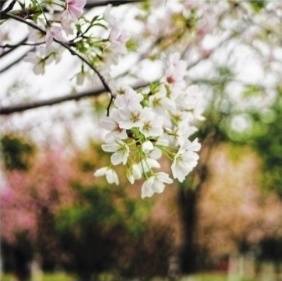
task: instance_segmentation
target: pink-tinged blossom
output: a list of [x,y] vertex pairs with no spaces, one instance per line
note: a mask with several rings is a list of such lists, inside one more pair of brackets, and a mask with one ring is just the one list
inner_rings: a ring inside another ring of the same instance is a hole
[[185,0],[184,3],[183,2],[185,8],[190,9],[194,9],[198,7],[199,6],[199,2],[196,0]]
[[108,116],[102,119],[100,123],[101,128],[102,128],[108,131],[107,132],[105,136],[105,140],[109,140],[110,141],[116,139],[126,139],[127,137],[126,131],[119,126],[118,120],[120,116],[119,115],[119,111],[114,109],[112,110],[111,111],[110,116]]
[[187,66],[187,62],[181,59],[181,57],[179,53],[174,53],[169,56],[165,62],[165,64],[164,83],[171,87],[174,92],[176,95],[184,89],[186,85],[186,83],[184,79],[187,71],[186,72]]
[[11,41],[13,38],[13,31],[15,30],[15,26],[16,28],[18,27],[13,21],[13,23],[9,21],[2,21],[0,27],[1,27],[0,34],[0,40],[1,44],[6,43],[11,43]]
[[64,32],[62,27],[58,25],[54,25],[47,29],[45,39],[47,49],[48,48],[50,47],[54,40],[58,40],[63,41],[65,40],[64,36]]
[[174,33],[176,29],[173,20],[174,15],[176,15],[183,11],[183,6],[177,1],[153,1],[153,9],[148,18],[145,24],[145,28],[146,32],[147,33],[154,36],[167,36]]
[[2,42],[8,42],[9,41],[9,37],[8,32],[2,31],[0,33],[0,42],[4,43]]
[[75,21],[83,14],[83,10],[86,3],[86,0],[66,0],[66,8],[62,15],[62,19],[63,23],[67,26],[69,24]]
[[121,54],[125,54],[127,51],[126,44],[129,38],[128,34],[117,26],[113,26],[111,29],[109,37],[109,39],[112,45],[112,48],[117,52]]
[[129,39],[129,36],[127,32],[121,27],[120,22],[113,14],[111,8],[110,4],[104,12],[104,18],[107,23],[108,23],[109,35],[109,40],[111,44],[112,55],[112,59],[114,60],[118,59],[114,56],[118,55],[127,53],[127,49],[126,44]]

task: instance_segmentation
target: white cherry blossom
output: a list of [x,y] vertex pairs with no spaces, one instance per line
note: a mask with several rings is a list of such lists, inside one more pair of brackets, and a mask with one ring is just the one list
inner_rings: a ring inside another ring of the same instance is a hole
[[174,110],[175,108],[175,101],[171,99],[167,96],[167,92],[166,88],[162,85],[159,91],[153,95],[152,94],[149,98],[149,104],[152,109],[157,113],[162,115],[163,117],[164,113],[164,109],[167,110]]
[[103,143],[102,148],[105,152],[109,152],[113,153],[111,156],[111,163],[114,165],[123,164],[124,166],[127,162],[129,154],[129,149],[128,145],[124,142],[120,140],[117,140],[117,141],[109,143],[104,144]]
[[147,141],[143,143],[142,146],[142,150],[146,153],[151,152],[154,148],[154,147],[151,141]]
[[111,50],[112,54],[111,59],[116,63],[119,56],[124,54],[127,53],[127,49],[126,44],[129,39],[129,35],[125,30],[120,24],[120,22],[113,14],[111,5],[108,5],[104,12],[104,18],[108,25],[109,34],[108,38],[111,46]]
[[152,168],[156,168],[156,169],[160,168],[160,164],[157,160],[153,158],[148,157],[143,159],[142,160],[139,164],[139,165],[142,169],[144,173],[146,173],[152,170]]
[[134,108],[129,108],[121,110],[120,109],[118,120],[119,127],[123,129],[129,129],[142,127],[143,123],[142,122],[142,110],[143,110],[141,106],[137,106]]
[[119,184],[119,181],[117,173],[111,168],[109,167],[104,167],[99,169],[93,174],[97,177],[104,176],[105,176],[107,181],[109,184],[113,184],[113,183],[117,185]]
[[164,191],[165,187],[166,184],[170,184],[174,181],[169,177],[169,175],[163,172],[159,172],[147,179],[143,184],[141,190],[141,196],[142,198],[151,197],[156,193],[161,193]]
[[126,174],[128,181],[132,184],[137,180],[145,177],[145,181],[141,189],[141,198],[150,197],[154,194],[163,192],[166,184],[173,183],[169,175],[161,171],[162,167],[161,160],[164,157],[170,161],[172,177],[182,182],[198,163],[200,146],[198,139],[191,141],[191,139],[198,130],[197,123],[201,118],[203,110],[203,104],[197,99],[201,96],[191,89],[187,90],[186,73],[187,63],[181,59],[179,53],[171,54],[165,62],[166,69],[162,78],[145,89],[139,91],[123,85],[110,85],[116,95],[108,117],[104,118],[102,127],[107,131],[105,138],[106,138],[106,143],[102,145],[102,149],[107,152],[112,153],[111,158],[111,164],[115,166],[120,164],[126,166]]
[[141,165],[140,165],[136,163],[134,163],[134,165],[133,163],[129,169],[127,169],[127,175],[128,181],[132,184],[134,184],[135,181],[141,179],[142,177],[142,173],[143,173]]
[[41,48],[38,48],[37,52],[31,52],[27,54],[24,60],[27,62],[31,63],[33,66],[33,72],[36,74],[41,75],[45,73],[45,69],[46,65],[50,62],[46,56],[46,54],[45,49]]
[[147,137],[156,137],[162,134],[163,130],[162,123],[163,121],[161,117],[157,115],[149,108],[145,108],[142,113],[142,128],[140,128],[141,132]]
[[135,109],[139,109],[140,107],[140,102],[141,102],[143,98],[142,95],[137,93],[136,91],[129,87],[120,87],[119,90],[119,92],[115,99],[114,104],[117,108],[124,109],[130,109],[128,108]]
[[180,180],[178,181],[183,182],[186,177],[193,169],[197,164],[198,162],[199,156],[196,152],[200,151],[200,145],[197,139],[192,142],[188,141],[181,147],[175,156],[171,167],[172,173],[174,178]]

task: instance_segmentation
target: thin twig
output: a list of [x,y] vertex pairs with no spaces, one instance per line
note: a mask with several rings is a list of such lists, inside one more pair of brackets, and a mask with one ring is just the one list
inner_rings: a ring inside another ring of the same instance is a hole
[[37,43],[29,42],[22,42],[20,45],[19,43],[13,44],[8,44],[0,45],[0,48],[5,49],[5,48],[14,49],[15,47],[26,46],[39,46],[45,44],[45,42],[35,42]]
[[22,61],[31,50],[28,50],[19,57],[13,61],[11,62],[7,65],[1,69],[0,70],[0,74],[4,73],[5,72],[15,65]]
[[[94,66],[78,52],[68,45],[68,43],[61,41],[57,39],[54,39],[54,41],[69,51],[72,55],[77,56],[77,57],[91,68],[99,78],[103,85],[106,90],[107,91],[112,95],[113,95],[112,91],[103,75],[98,71],[95,66]],[[23,23],[39,31],[44,34],[46,34],[46,31],[32,22],[28,21],[23,18],[18,16],[11,13],[6,13],[8,14],[4,14],[9,18],[11,18],[15,20]]]
[[15,44],[10,46],[10,47],[8,46],[9,44],[4,45],[0,46],[2,48],[9,48],[8,50],[1,53],[0,54],[0,58],[1,58],[7,55],[13,51],[20,47],[26,42],[27,38],[27,37],[23,39],[22,40]]
[[107,107],[107,116],[111,115],[110,114],[110,109],[114,99],[114,97],[112,94],[110,97],[110,100]]

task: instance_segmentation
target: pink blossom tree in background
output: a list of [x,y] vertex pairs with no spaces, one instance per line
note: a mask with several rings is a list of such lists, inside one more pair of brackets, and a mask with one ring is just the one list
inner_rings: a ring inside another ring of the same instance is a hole
[[1,190],[1,206],[2,210],[1,214],[2,230],[2,234],[5,239],[12,242],[20,233],[24,232],[34,240],[41,230],[39,225],[42,220],[42,216],[45,209],[52,214],[58,209],[71,203],[74,199],[74,192],[69,188],[71,181],[74,177],[75,173],[70,161],[64,156],[62,148],[56,147],[55,149],[49,148],[45,151],[40,153],[36,158],[34,165],[28,173],[20,171],[11,171],[6,173],[6,185]]
[[0,217],[1,219],[1,237],[7,244],[20,249],[18,255],[18,265],[16,269],[20,280],[26,278],[29,274],[29,270],[25,268],[37,253],[37,249],[44,249],[50,251],[50,256],[54,258],[56,255],[56,240],[52,231],[54,227],[54,219],[55,215],[60,209],[71,205],[75,198],[74,190],[71,189],[71,183],[75,176],[76,172],[71,162],[71,158],[66,156],[61,147],[46,147],[46,149],[34,156],[33,163],[28,171],[20,170],[5,171],[5,185],[1,187],[0,201],[1,209]]

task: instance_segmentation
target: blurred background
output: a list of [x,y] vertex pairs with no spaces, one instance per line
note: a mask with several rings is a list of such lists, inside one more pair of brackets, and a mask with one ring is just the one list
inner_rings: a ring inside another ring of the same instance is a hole
[[[282,36],[282,3],[278,0],[257,0],[183,1],[160,1],[88,1],[86,16],[101,14],[107,4],[115,4],[113,10],[120,22],[131,35],[127,54],[110,70],[119,80],[134,85],[154,81],[160,74],[160,58],[167,53],[178,51],[188,63],[188,80],[195,90],[204,94],[205,119],[200,125],[199,138],[203,144],[199,164],[185,182],[167,187],[163,194],[144,200],[140,199],[141,182],[129,187],[121,168],[121,186],[110,186],[102,179],[94,178],[93,172],[108,162],[108,156],[100,149],[101,131],[98,125],[99,118],[105,116],[108,96],[90,97],[100,85],[95,77],[86,77],[83,86],[74,86],[81,63],[66,53],[58,65],[49,65],[44,76],[34,76],[32,66],[24,61],[24,57],[32,48],[28,46],[21,46],[8,51],[2,46],[7,38],[15,41],[28,32],[21,24],[11,21],[0,26],[0,205],[0,281],[69,281],[168,280],[205,281],[282,281]],[[84,98],[72,98],[66,102],[55,102],[47,107],[45,101],[66,95],[70,97],[89,92]],[[33,101],[39,101],[39,106],[29,109]]]

